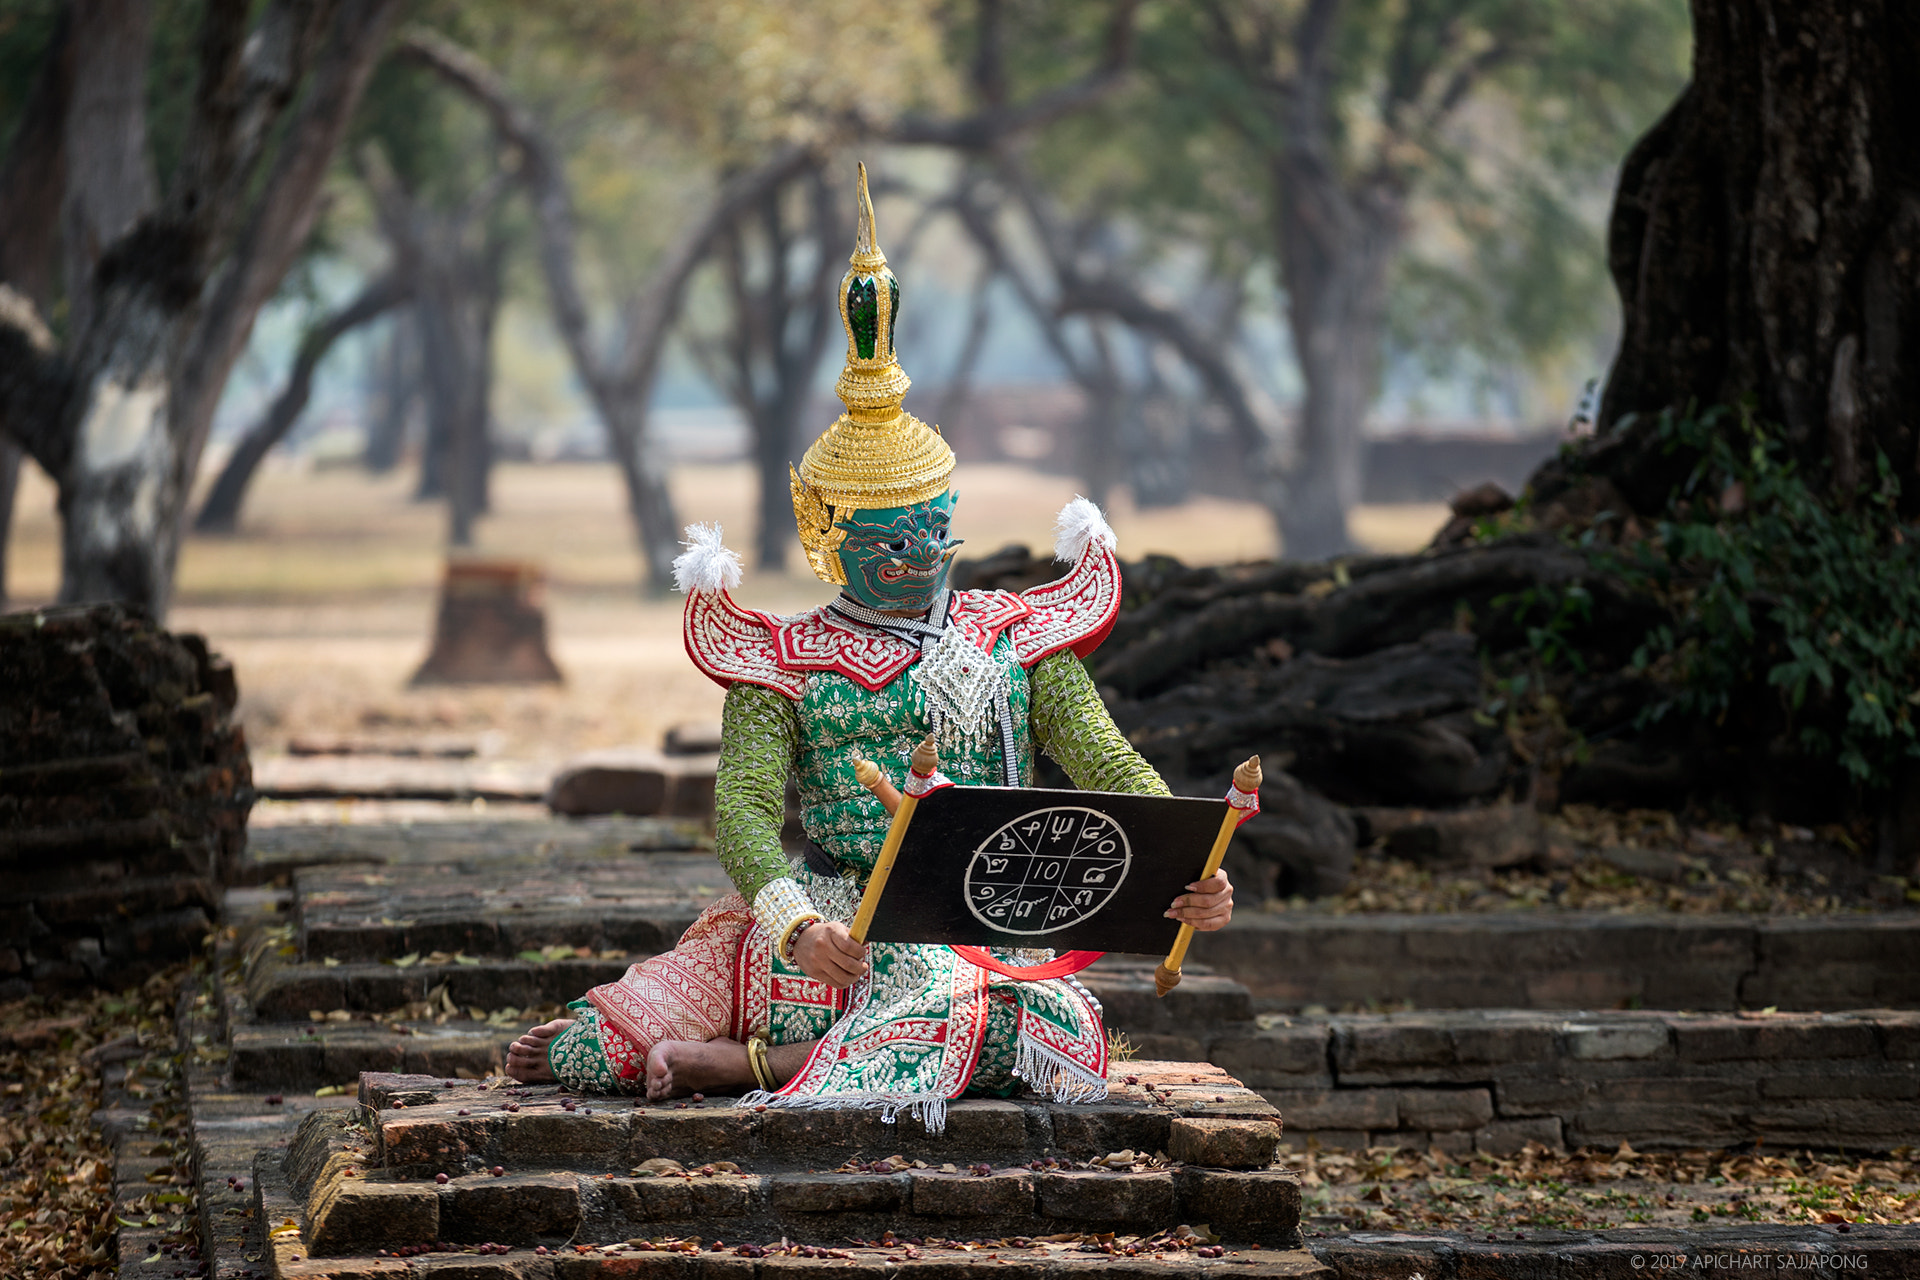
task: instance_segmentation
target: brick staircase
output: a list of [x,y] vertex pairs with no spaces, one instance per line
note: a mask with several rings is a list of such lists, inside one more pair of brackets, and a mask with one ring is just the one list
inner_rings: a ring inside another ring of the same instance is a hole
[[[1284,1111],[1291,1141],[1508,1152],[1527,1142],[1726,1146],[1758,1139],[1883,1148],[1920,1141],[1920,1012],[1716,1014],[1498,1009],[1319,1015],[1264,1012],[1258,973],[1249,985],[1196,965],[1168,999],[1154,997],[1150,962],[1111,957],[1082,976],[1137,1057],[1116,1067],[1108,1103],[1067,1108],[1031,1100],[959,1102],[942,1138],[862,1112],[744,1111],[723,1097],[654,1106],[492,1080],[507,1041],[532,1018],[668,946],[726,881],[682,824],[616,822],[467,824],[448,830],[291,830],[265,836],[244,887],[228,891],[220,953],[205,990],[188,994],[180,1011],[206,1256],[226,1280],[413,1275],[508,1280],[611,1276],[774,1277],[818,1267],[875,1278],[904,1272],[1259,1276],[1477,1273],[1520,1276],[1588,1255],[1605,1271],[1629,1255],[1598,1235],[1481,1257],[1476,1242],[1439,1236],[1300,1247],[1298,1182],[1274,1162]],[[143,1259],[142,1228],[126,1229],[123,1276],[171,1276],[170,1259]],[[130,1170],[143,1150],[132,1132],[119,1143]]]

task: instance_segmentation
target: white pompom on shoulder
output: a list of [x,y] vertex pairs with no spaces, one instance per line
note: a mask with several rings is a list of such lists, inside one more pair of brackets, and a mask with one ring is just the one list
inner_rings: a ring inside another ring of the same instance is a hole
[[742,578],[742,562],[738,554],[727,548],[722,541],[722,529],[718,523],[688,525],[685,530],[684,551],[672,562],[675,587],[684,593],[730,589],[738,586]]
[[1095,541],[1110,550],[1117,546],[1117,539],[1097,505],[1083,496],[1077,496],[1060,511],[1055,523],[1055,559],[1065,562],[1076,562]]

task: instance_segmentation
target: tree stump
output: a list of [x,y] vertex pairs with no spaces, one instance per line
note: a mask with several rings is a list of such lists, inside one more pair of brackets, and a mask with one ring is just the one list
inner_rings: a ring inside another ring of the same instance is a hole
[[220,887],[244,846],[246,817],[254,798],[244,735],[232,719],[237,690],[232,669],[197,636],[168,634],[134,610],[99,604],[0,616],[0,998],[93,985],[123,986],[196,952],[217,913]]
[[518,561],[456,560],[447,564],[432,649],[410,682],[416,686],[442,684],[514,684],[561,683],[564,678],[548,652],[543,602],[544,576],[538,566]]

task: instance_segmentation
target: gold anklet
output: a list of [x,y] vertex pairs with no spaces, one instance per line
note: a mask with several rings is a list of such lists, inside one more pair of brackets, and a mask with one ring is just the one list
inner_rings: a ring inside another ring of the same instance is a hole
[[759,1037],[750,1037],[747,1043],[750,1067],[756,1080],[763,1091],[772,1092],[777,1086],[768,1058],[769,1047],[767,1041]]

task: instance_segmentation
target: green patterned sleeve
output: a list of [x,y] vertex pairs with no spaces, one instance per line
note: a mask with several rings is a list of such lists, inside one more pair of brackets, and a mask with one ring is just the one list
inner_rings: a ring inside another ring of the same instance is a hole
[[716,849],[721,864],[741,894],[752,904],[766,884],[789,875],[791,868],[781,846],[780,834],[784,819],[786,783],[800,748],[800,722],[794,703],[778,692],[744,682],[730,686],[723,707],[721,748],[716,777]]
[[1117,728],[1080,660],[1070,651],[1063,651],[1038,662],[1029,673],[1032,696],[1031,723],[1036,744],[1062,766],[1074,783],[1083,790],[1162,795],[1170,794],[1168,786]]

